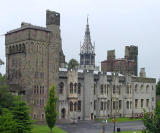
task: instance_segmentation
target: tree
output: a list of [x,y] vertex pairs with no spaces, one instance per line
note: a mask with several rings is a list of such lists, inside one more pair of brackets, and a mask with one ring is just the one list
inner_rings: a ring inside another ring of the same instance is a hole
[[2,112],[3,107],[4,108],[8,108],[8,110],[10,106],[11,108],[14,104],[14,99],[13,94],[12,96],[8,89],[8,85],[7,87],[5,80],[5,76],[0,73],[0,116]]
[[31,133],[32,127],[32,122],[31,118],[29,114],[29,109],[25,102],[23,100],[22,101],[20,97],[18,97],[15,102],[15,104],[14,102],[15,106],[11,108],[11,112],[13,116],[13,120],[16,122],[16,126],[17,132],[15,133]]
[[159,133],[160,131],[160,104],[159,102],[155,110],[154,109],[154,113],[152,117],[150,114],[150,113],[145,112],[144,115],[143,121],[146,128],[147,133]]
[[45,113],[46,121],[48,125],[49,129],[50,127],[51,133],[52,133],[52,130],[55,125],[56,121],[56,119],[58,115],[56,108],[56,104],[57,100],[55,93],[55,86],[54,85],[50,88],[49,97],[47,101],[47,103],[45,107]]
[[78,66],[79,66],[79,64],[77,60],[73,59],[71,59],[68,64],[68,70],[75,68]]
[[160,95],[160,82],[159,80],[156,86],[156,95]]
[[0,114],[0,132],[3,133],[17,133],[17,127],[16,129],[17,125],[17,124],[13,118],[13,116],[11,112],[7,109],[3,109],[3,111],[1,112],[3,112],[1,116]]
[[0,65],[3,65],[4,63],[0,58]]

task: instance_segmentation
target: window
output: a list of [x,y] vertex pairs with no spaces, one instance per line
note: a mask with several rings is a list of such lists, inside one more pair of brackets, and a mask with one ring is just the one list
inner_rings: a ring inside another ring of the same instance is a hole
[[101,102],[101,110],[103,110],[103,102]]
[[143,85],[141,85],[141,92],[143,92]]
[[94,96],[96,93],[96,84],[94,84]]
[[77,93],[77,83],[75,83],[74,86],[74,93]]
[[64,84],[62,81],[59,85],[59,94],[63,94]]
[[34,113],[33,118],[36,119],[36,114],[35,115]]
[[44,114],[43,115],[42,113],[41,118],[44,119]]
[[115,111],[116,107],[116,103],[117,102],[113,101],[113,108]]
[[138,99],[135,99],[135,107],[137,110],[138,104]]
[[78,111],[81,111],[81,101],[78,101]]
[[141,99],[141,108],[143,108],[143,101],[145,100]]
[[105,86],[105,95],[107,91],[106,83]]
[[108,100],[107,103],[107,108],[109,111],[110,105],[110,100]]
[[72,113],[73,109],[73,102],[70,102],[70,110]]
[[107,96],[108,94],[109,84],[108,86],[107,84]]
[[132,101],[130,101],[130,110],[132,107]]
[[70,83],[70,93],[73,94],[73,83]]
[[129,108],[129,101],[126,102],[127,106],[126,104],[128,110]]
[[136,83],[135,88],[135,92],[139,91],[137,90],[138,86]]
[[107,105],[105,101],[104,103],[104,110],[106,110],[106,105]]
[[103,85],[101,85],[101,94],[103,94]]
[[130,91],[129,85],[127,85],[126,92],[128,95],[129,93],[129,89]]
[[119,96],[121,93],[121,85],[119,85]]
[[154,97],[152,97],[152,103],[154,101]]
[[123,108],[122,107],[122,102],[123,101],[119,100],[119,109]]
[[81,83],[78,83],[78,94],[81,94]]
[[74,111],[78,110],[77,109],[77,102],[75,102],[74,105]]
[[114,84],[113,87],[113,94],[117,93],[116,92],[116,90],[114,89],[116,89]]
[[149,85],[147,85],[146,88],[146,93],[150,92],[149,91]]
[[96,100],[94,100],[94,110],[96,110]]
[[146,99],[146,107],[149,107],[149,99]]

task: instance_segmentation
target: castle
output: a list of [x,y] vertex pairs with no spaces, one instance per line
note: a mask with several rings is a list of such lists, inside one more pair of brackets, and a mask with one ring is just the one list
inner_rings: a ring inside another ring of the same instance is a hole
[[107,60],[102,62],[102,72],[95,64],[95,47],[91,41],[88,19],[86,27],[84,41],[80,49],[80,66],[76,69],[69,70],[64,67],[65,61],[65,57],[63,53],[60,31],[60,15],[59,13],[47,10],[46,13],[46,27],[41,27],[26,23],[22,23],[20,28],[7,32],[5,36],[6,60],[6,70],[7,82],[11,92],[15,95],[21,95],[27,102],[31,109],[31,115],[37,122],[44,122],[45,118],[44,107],[48,97],[49,87],[54,83],[56,86],[56,93],[58,98],[57,109],[59,113],[58,120],[65,120],[69,121],[80,120],[92,120],[96,118],[103,118],[117,116],[124,116],[133,117],[141,114],[145,108],[149,113],[154,111],[156,104],[156,79],[146,77],[145,71],[144,67],[140,70],[140,76],[137,76],[138,67],[137,63],[138,57],[138,48],[134,46],[126,46],[125,58],[121,59],[115,59],[115,51],[109,51],[108,53]]

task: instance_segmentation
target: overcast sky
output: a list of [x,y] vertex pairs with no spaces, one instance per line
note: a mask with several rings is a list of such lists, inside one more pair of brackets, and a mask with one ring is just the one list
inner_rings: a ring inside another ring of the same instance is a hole
[[[61,15],[61,33],[63,50],[67,61],[74,57],[79,61],[80,40],[83,43],[84,34],[86,23],[86,18],[89,14],[89,22],[92,42],[95,42],[96,48],[96,65],[100,65],[101,61],[106,59],[107,50],[116,49],[116,57],[120,58],[124,56],[124,50],[126,45],[134,45],[138,46],[139,50],[138,64],[139,68],[145,67],[148,77],[152,77],[159,78],[160,76],[160,55],[160,0],[24,0],[6,0],[1,2],[0,9],[0,58],[5,62],[5,39],[3,35],[8,31],[20,27],[21,22],[28,22],[36,25],[45,27],[46,17],[46,10],[48,9],[59,12]],[[0,72],[5,73],[5,66],[0,66]]]

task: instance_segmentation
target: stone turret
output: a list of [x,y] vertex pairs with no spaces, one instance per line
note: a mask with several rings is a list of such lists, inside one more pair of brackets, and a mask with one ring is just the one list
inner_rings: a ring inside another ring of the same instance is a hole
[[145,79],[146,75],[145,68],[141,68],[140,71],[140,77],[144,77]]

